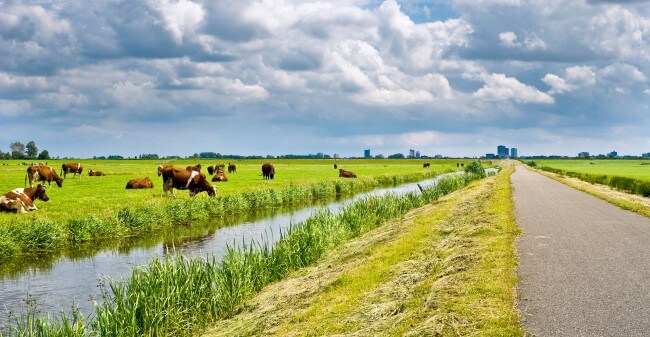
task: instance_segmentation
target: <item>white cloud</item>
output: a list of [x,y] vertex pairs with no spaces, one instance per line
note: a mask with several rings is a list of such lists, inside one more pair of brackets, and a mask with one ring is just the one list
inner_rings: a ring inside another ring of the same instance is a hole
[[546,74],[542,79],[542,81],[551,87],[550,94],[561,94],[573,91],[579,88],[596,84],[596,75],[592,67],[584,66],[573,66],[567,68],[564,70],[565,76],[564,78],[554,74]]
[[473,94],[474,97],[482,100],[493,101],[514,101],[520,103],[533,103],[550,104],[554,103],[553,97],[545,93],[541,92],[534,87],[523,84],[515,78],[507,77],[503,74],[492,74],[487,76],[483,76],[484,86]]
[[506,46],[507,47],[515,47],[518,45],[517,40],[517,36],[514,32],[510,31],[506,31],[508,32],[503,32],[499,33],[499,38],[502,44]]
[[499,33],[499,39],[501,44],[508,48],[522,48],[528,50],[542,50],[547,49],[546,43],[540,38],[536,35],[531,33],[526,35],[523,42],[518,42],[518,37],[516,33],[511,31],[508,31]]
[[162,14],[165,28],[171,33],[174,40],[177,44],[182,44],[185,36],[195,34],[196,30],[204,19],[205,13],[201,5],[191,1],[185,0],[178,0],[174,1],[166,0],[153,0],[149,2],[151,7],[158,10]]
[[627,64],[619,63],[608,65],[608,66],[598,71],[598,76],[609,81],[626,83],[633,82],[637,83],[646,81],[646,77],[639,69],[634,66]]

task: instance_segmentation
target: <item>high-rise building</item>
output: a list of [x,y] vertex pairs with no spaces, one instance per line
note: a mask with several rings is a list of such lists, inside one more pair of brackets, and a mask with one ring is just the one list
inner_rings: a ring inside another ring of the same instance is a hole
[[517,148],[511,148],[510,151],[510,158],[516,158],[518,157]]
[[487,153],[486,156],[487,159],[492,159],[496,158],[495,154],[491,153]]
[[589,152],[581,152],[578,154],[578,158],[588,158],[590,157]]
[[415,156],[416,158],[420,158],[421,156],[420,151],[416,151]]
[[409,149],[408,159],[409,158],[415,158],[415,150],[413,149]]
[[370,149],[366,149],[365,151],[364,149],[364,158],[371,158]]
[[509,156],[509,150],[506,146],[502,145],[499,145],[497,149],[497,154],[498,158],[508,158]]
[[609,153],[608,156],[608,157],[612,157],[614,158],[618,157],[618,155],[616,151],[613,151]]

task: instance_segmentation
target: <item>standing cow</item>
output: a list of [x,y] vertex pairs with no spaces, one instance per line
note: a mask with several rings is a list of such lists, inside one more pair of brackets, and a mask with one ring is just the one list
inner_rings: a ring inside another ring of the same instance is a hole
[[275,170],[273,164],[269,163],[266,163],[262,165],[262,171],[263,179],[274,179]]
[[232,163],[228,163],[228,173],[236,173],[236,165]]
[[37,210],[37,208],[34,204],[34,200],[40,199],[44,201],[50,200],[46,193],[44,185],[38,184],[37,187],[25,188],[17,188],[1,196],[0,197],[0,210],[19,213],[27,213],[28,211]]
[[190,165],[186,167],[186,170],[190,171],[194,171],[201,172],[201,164],[196,164],[198,165]]
[[83,168],[82,164],[78,163],[66,163],[62,164],[61,174],[65,180],[67,174],[69,173],[73,173],[73,179],[78,174],[80,175],[80,179],[82,174]]
[[163,185],[163,190],[166,196],[168,191],[170,191],[173,198],[175,197],[173,188],[181,190],[189,189],[190,197],[192,197],[201,192],[206,192],[210,196],[216,196],[217,188],[212,186],[207,180],[204,175],[196,171],[189,171],[181,168],[173,167],[166,167],[162,169]]
[[63,180],[55,171],[52,167],[44,166],[30,166],[27,168],[24,185],[26,185],[28,179],[30,188],[33,187],[34,182],[39,181],[48,182],[48,186],[51,186],[51,181],[54,180],[58,187],[62,187]]

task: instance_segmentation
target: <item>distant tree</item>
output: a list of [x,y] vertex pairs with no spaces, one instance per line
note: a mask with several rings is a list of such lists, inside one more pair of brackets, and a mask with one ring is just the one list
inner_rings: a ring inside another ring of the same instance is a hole
[[117,155],[109,155],[107,158],[110,160],[119,160],[124,159],[123,156]]
[[38,154],[38,149],[34,141],[29,141],[26,146],[26,150],[27,158],[32,159],[33,159],[37,158]]
[[48,151],[47,150],[44,150],[38,155],[38,159],[41,160],[46,160],[50,159],[50,156]]
[[389,155],[388,158],[391,159],[403,159],[406,157],[401,153],[397,153],[395,154]]
[[374,157],[377,159],[383,159],[385,158],[383,154],[379,154]]
[[142,154],[138,157],[141,159],[159,159],[159,156],[156,154]]
[[20,142],[16,141],[16,142],[10,144],[11,155],[13,159],[23,159],[25,156],[25,145]]

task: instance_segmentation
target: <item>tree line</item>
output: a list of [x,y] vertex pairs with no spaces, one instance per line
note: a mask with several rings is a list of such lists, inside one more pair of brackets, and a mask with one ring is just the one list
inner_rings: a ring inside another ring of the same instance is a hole
[[19,141],[15,141],[9,145],[10,150],[6,153],[0,150],[0,158],[5,159],[34,159],[45,160],[50,159],[49,151],[43,150],[39,153],[38,147],[34,141],[29,141],[26,145]]

